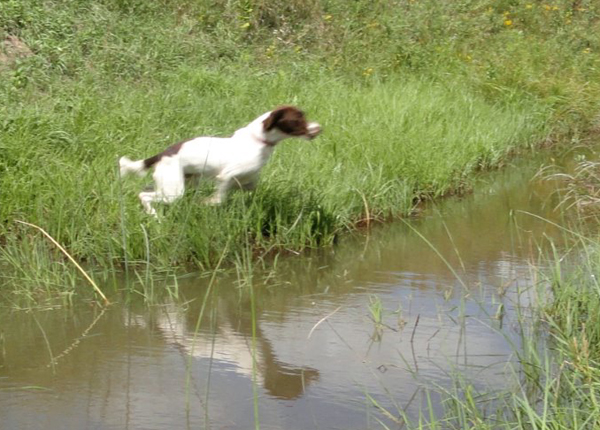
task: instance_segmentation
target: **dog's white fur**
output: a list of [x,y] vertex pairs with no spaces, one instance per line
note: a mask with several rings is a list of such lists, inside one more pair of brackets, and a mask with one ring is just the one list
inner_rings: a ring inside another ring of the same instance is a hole
[[266,122],[276,115],[279,109],[294,110],[304,117],[300,111],[293,107],[283,107],[263,114],[248,125],[238,130],[230,138],[206,137],[199,137],[174,146],[154,158],[159,160],[147,167],[149,159],[133,161],[125,157],[120,158],[119,163],[121,177],[131,173],[142,175],[153,166],[154,170],[153,177],[156,188],[152,191],[144,191],[138,194],[146,213],[156,216],[156,211],[152,203],[172,203],[184,194],[186,175],[196,175],[206,178],[215,178],[217,182],[216,192],[206,202],[210,204],[219,204],[223,202],[229,190],[235,186],[249,191],[256,186],[260,171],[269,159],[277,143],[288,137],[299,137],[312,140],[321,130],[319,123],[305,123],[301,133],[288,134],[275,126],[267,130]]

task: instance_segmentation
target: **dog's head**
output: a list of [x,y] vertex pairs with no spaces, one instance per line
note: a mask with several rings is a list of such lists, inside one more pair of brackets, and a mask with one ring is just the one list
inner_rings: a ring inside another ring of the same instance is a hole
[[277,141],[287,137],[299,137],[307,139],[312,139],[318,135],[321,131],[321,127],[318,123],[314,122],[309,123],[306,119],[305,114],[299,109],[293,106],[281,106],[272,111],[269,115],[263,122],[263,128],[266,135],[274,137]]

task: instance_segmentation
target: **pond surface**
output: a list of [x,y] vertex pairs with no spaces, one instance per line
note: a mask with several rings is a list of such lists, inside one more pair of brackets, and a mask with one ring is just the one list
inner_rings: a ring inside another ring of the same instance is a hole
[[[538,159],[516,164],[479,179],[472,196],[449,199],[426,208],[418,218],[373,228],[370,232],[345,237],[337,247],[305,255],[281,257],[247,273],[218,276],[210,291],[208,276],[193,275],[153,284],[159,304],[149,306],[138,293],[112,298],[120,301],[104,311],[85,302],[66,309],[26,312],[0,310],[0,429],[254,429],[256,415],[262,429],[352,429],[381,428],[380,419],[392,428],[399,428],[374,402],[397,418],[400,410],[414,418],[427,407],[428,386],[452,388],[453,374],[459,373],[483,391],[509,388],[516,378],[509,365],[521,338],[515,312],[535,298],[536,273],[531,267],[550,238],[560,241],[560,229],[523,211],[560,223],[552,183],[531,179],[543,161]],[[438,396],[430,394],[434,410],[441,408]]]

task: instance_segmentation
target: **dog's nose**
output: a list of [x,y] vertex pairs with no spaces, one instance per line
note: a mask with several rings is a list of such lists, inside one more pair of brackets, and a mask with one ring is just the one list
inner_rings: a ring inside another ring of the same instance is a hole
[[317,136],[317,135],[321,133],[322,129],[320,125],[321,124],[316,123],[312,122],[314,123],[309,123],[308,128],[308,135],[311,139]]

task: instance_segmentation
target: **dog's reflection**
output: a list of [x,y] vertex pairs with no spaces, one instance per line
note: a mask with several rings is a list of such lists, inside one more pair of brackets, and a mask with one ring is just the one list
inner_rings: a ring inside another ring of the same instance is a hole
[[[199,359],[211,359],[219,363],[220,369],[237,373],[253,379],[253,359],[255,360],[256,378],[270,396],[289,400],[299,398],[311,383],[319,379],[319,371],[313,368],[286,363],[278,359],[270,340],[266,338],[258,322],[256,324],[254,340],[252,334],[252,323],[249,313],[233,312],[223,302],[218,308],[218,316],[213,323],[213,328],[194,333],[198,314],[195,310],[185,310],[177,304],[169,303],[152,315],[150,325],[167,343],[176,347],[183,353]],[[147,325],[138,316],[135,323]],[[209,317],[205,317],[205,326]]]

